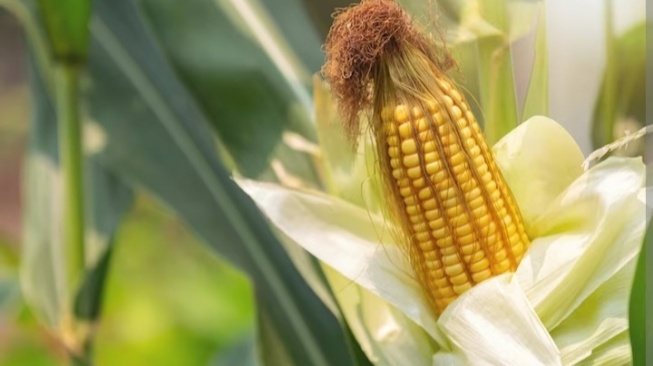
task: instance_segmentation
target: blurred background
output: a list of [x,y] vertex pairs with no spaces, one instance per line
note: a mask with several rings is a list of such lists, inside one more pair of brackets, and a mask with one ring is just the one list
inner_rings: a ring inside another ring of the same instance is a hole
[[[251,287],[246,277],[212,252],[195,237],[169,209],[143,191],[137,191],[135,203],[117,233],[111,274],[107,280],[102,325],[97,333],[96,360],[98,365],[218,365],[225,349],[245,338],[253,338],[254,317]],[[46,327],[36,319],[21,294],[18,281],[21,241],[21,184],[30,114],[26,41],[24,32],[17,19],[0,7],[0,366],[65,365],[65,352]]]
[[[95,344],[95,357],[98,365],[220,365],[233,347],[253,340],[255,329],[254,293],[247,278],[203,243],[165,203],[138,184],[133,189],[134,200],[115,234],[110,269],[106,282],[102,313]],[[216,7],[205,1],[168,1],[146,1],[142,4],[148,25],[161,43],[161,48],[199,104],[211,116],[224,116],[233,127],[219,130],[219,139],[227,143],[229,151],[222,155],[247,175],[273,180],[280,171],[260,166],[269,163],[269,159],[252,159],[245,144],[256,144],[259,134],[280,134],[276,125],[261,127],[268,119],[284,118],[280,126],[312,138],[305,120],[312,110],[310,78],[322,62],[320,48],[302,49],[301,44],[319,44],[326,34],[333,8],[347,5],[348,1],[327,1],[317,5],[299,1],[264,2],[232,0],[227,7]],[[18,18],[0,6],[0,365],[56,365],[65,363],[65,351],[26,303],[18,282],[23,236],[25,159],[33,113],[28,76],[35,71],[29,64],[27,33]],[[612,13],[615,35],[619,37],[644,21],[645,1],[545,0],[549,94],[549,116],[564,125],[587,154],[594,150],[592,134],[609,54],[606,39],[606,15]],[[530,79],[534,35],[530,32],[512,42],[518,98],[523,99]],[[231,19],[230,11],[241,11],[231,26],[245,34],[246,46],[237,46],[238,40],[212,38],[221,27],[211,23]],[[616,124],[614,137],[638,129],[645,121],[634,112],[629,112]],[[241,142],[243,135],[233,132],[239,113],[252,108],[258,110],[242,128],[262,129]],[[234,63],[244,62],[248,72],[228,80]],[[234,110],[214,103],[211,93],[241,106]],[[283,157],[285,149],[273,144],[263,147]],[[269,77],[268,71],[256,69],[262,65],[277,70],[280,76]],[[248,13],[245,4],[258,4],[254,13]],[[275,106],[290,95],[296,102]],[[250,62],[247,57],[263,57],[265,62]],[[283,87],[271,88],[265,83],[282,83]],[[307,31],[303,21],[312,21],[312,27]]]

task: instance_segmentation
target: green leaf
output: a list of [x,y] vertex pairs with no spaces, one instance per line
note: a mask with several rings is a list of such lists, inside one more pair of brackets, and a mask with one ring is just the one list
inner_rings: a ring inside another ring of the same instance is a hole
[[521,121],[525,121],[534,116],[539,115],[545,116],[548,115],[549,95],[548,49],[546,35],[546,23],[544,7],[542,6],[540,9],[535,32],[534,51],[534,60],[527,92],[521,117]]
[[[43,73],[49,71],[35,68],[34,62],[30,62],[30,79],[33,113],[30,130],[30,139],[26,158],[24,240],[21,268],[21,280],[26,297],[40,318],[53,328],[59,326],[63,316],[73,312],[65,282],[65,264],[62,255],[61,219],[60,215],[61,205],[60,191],[61,181],[58,156],[57,123],[51,96],[43,82]],[[103,286],[103,278],[106,271],[105,258],[109,255],[111,239],[123,215],[128,209],[132,201],[131,190],[115,177],[99,166],[92,156],[87,158],[86,192],[92,204],[88,214],[86,247],[87,251],[86,264],[87,270],[92,276],[85,276],[83,290],[77,295],[78,303],[77,315],[87,320],[94,320],[98,316]]]
[[[215,129],[242,174],[256,178],[268,165],[268,160],[279,142],[284,129],[294,130],[311,139],[315,138],[314,130],[309,120],[312,112],[312,103],[307,85],[310,81],[309,73],[280,36],[269,33],[270,24],[258,18],[264,11],[255,12],[250,1],[220,2],[205,0],[148,0],[143,3],[143,14],[152,25],[150,29],[158,39],[165,54],[201,109]],[[305,48],[320,53],[320,44],[312,41]],[[130,34],[119,34],[120,41],[128,41]],[[240,18],[245,15],[255,18],[244,21]],[[243,15],[238,11],[252,11]],[[261,34],[266,38],[260,39]]]
[[[316,257],[314,257],[306,251],[289,237],[285,235],[281,232],[277,230],[277,234],[281,237],[283,245],[290,256],[293,262],[300,272],[302,276],[321,299],[334,313],[340,315],[339,318],[342,324],[346,340],[353,356],[354,364],[358,366],[371,366],[372,364],[362,349],[362,345],[359,342],[359,338],[354,336],[351,322],[343,305],[342,301],[337,301],[345,296],[341,291],[332,289],[333,282],[328,280],[328,272]],[[261,329],[260,337],[277,337],[273,332],[264,333],[265,329]],[[272,364],[284,364],[283,360],[277,360]],[[260,310],[260,317],[267,316]]]
[[[309,74],[313,74],[319,71],[324,61],[324,53],[320,50],[332,21],[331,15],[336,8],[347,6],[351,2],[340,0],[336,1],[332,0],[318,2],[302,0],[263,0],[260,7],[266,11],[273,22],[272,26],[277,30],[280,37],[293,51],[305,66]],[[255,1],[248,0],[244,2],[254,5]],[[310,85],[310,80],[305,80],[306,85]]]
[[[91,219],[90,229],[87,233],[86,243],[87,261],[92,264],[87,270],[75,303],[75,314],[77,318],[94,321],[100,317],[100,313],[105,285],[105,280],[107,276],[112,255],[111,246],[114,242],[116,231],[124,215],[129,211],[134,199],[132,191],[124,182],[97,163],[87,164],[87,170],[90,176],[90,190],[93,194],[87,204],[87,211]],[[86,134],[87,142],[94,136]]]
[[88,22],[90,17],[91,7],[91,0],[38,0],[39,8],[45,27],[47,36],[51,50],[55,59],[64,63],[84,63],[88,50],[88,41],[89,37]]
[[512,53],[509,46],[499,37],[480,39],[478,45],[477,58],[481,108],[484,131],[487,142],[491,145],[495,143],[517,126],[519,122],[518,117],[517,104],[512,61]]
[[[485,135],[488,143],[492,145],[518,125],[519,121],[518,116],[511,47],[508,40],[505,36],[500,35],[487,37],[478,40],[477,62],[480,92],[479,96],[481,105]],[[486,19],[500,29],[506,29],[508,25],[508,8],[505,0],[493,0],[483,2],[481,7]]]
[[650,311],[647,305],[647,266],[649,262],[647,255],[653,243],[653,221],[648,226],[642,248],[638,258],[634,281],[630,298],[629,315],[629,329],[633,358],[633,365],[638,366],[646,365],[647,353],[647,337],[646,333],[648,324],[647,319],[647,310]]
[[[351,365],[350,356],[338,321],[313,292],[299,274],[250,199],[233,183],[218,159],[208,119],[198,103],[181,82],[159,48],[139,9],[130,0],[110,1],[95,2],[96,15],[92,29],[93,36],[89,62],[89,77],[86,93],[91,114],[106,137],[106,144],[97,156],[105,167],[117,175],[147,189],[176,211],[212,248],[246,272],[254,282],[259,305],[272,313],[268,320],[276,333],[281,347],[296,365]],[[227,117],[220,122],[238,127],[242,120]],[[227,45],[214,44],[223,52],[231,52]]]
[[234,365],[247,366],[256,366],[261,365],[256,356],[256,342],[255,337],[251,334],[247,334],[239,340],[222,351],[216,359],[211,364],[211,366],[230,366]]
[[[354,3],[350,0],[326,0],[322,1],[302,0],[301,1],[306,12],[311,17],[311,22],[317,30],[319,32],[320,40],[325,40],[332,23],[333,19],[332,15],[336,9],[344,8]],[[268,0],[266,2],[266,6],[273,6],[274,1]]]
[[617,38],[611,33],[607,34],[608,40],[606,53],[607,58],[601,90],[594,107],[592,131],[592,142],[595,149],[613,142],[625,128],[618,124],[632,119],[636,126],[625,127],[632,133],[645,124],[646,118],[646,34],[647,22],[642,22],[632,27],[621,36]]

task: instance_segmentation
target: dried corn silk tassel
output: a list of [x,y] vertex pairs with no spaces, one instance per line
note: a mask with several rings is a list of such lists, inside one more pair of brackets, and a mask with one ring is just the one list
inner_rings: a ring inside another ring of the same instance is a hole
[[462,93],[445,73],[454,64],[447,52],[416,30],[407,14],[395,2],[388,0],[364,0],[361,4],[339,11],[326,41],[327,60],[322,71],[330,84],[349,135],[354,145],[360,131],[359,120],[367,116],[376,139],[378,160],[383,177],[390,215],[401,229],[398,238],[409,258],[418,280],[435,312],[440,313],[461,294],[475,285],[493,276],[516,269],[529,244],[519,210],[496,164],[480,129]]

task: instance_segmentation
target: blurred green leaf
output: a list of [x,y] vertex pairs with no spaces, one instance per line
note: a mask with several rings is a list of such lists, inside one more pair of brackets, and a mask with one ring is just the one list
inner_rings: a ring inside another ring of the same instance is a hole
[[[352,354],[354,364],[358,366],[371,366],[372,364],[365,354],[353,333],[349,324],[343,315],[342,309],[339,304],[327,278],[320,261],[307,252],[297,243],[280,231],[276,230],[277,234],[293,262],[303,277],[320,298],[335,314],[340,314],[339,318],[342,324],[345,337]],[[276,342],[276,336],[274,329],[263,326],[259,328],[259,338],[264,339],[268,339],[272,342]],[[285,364],[284,360],[280,354],[274,354],[269,356],[277,357],[274,362],[270,362],[270,358],[263,358],[270,364]],[[259,309],[259,318],[265,321],[268,316],[265,311]]]
[[[262,13],[268,14],[274,29],[279,31],[275,35],[290,47],[305,67],[307,71],[306,79],[302,80],[305,87],[310,87],[310,75],[319,71],[324,61],[324,54],[320,49],[326,36],[325,27],[327,31],[330,26],[330,15],[337,6],[333,6],[339,1],[328,0],[330,1],[309,2],[304,0],[264,0],[259,3]],[[256,1],[246,0],[240,2],[248,4],[256,9]],[[340,0],[339,2],[347,5],[350,3]]]
[[637,264],[634,281],[630,298],[629,315],[629,328],[631,344],[633,356],[633,365],[638,366],[646,365],[646,357],[647,349],[651,349],[647,345],[647,338],[646,334],[647,328],[647,312],[651,312],[647,305],[647,275],[647,253],[653,244],[653,222],[650,222],[648,227]]
[[91,0],[38,0],[40,13],[44,23],[49,44],[55,59],[64,63],[84,63],[88,50],[89,31],[88,26],[91,9]]
[[[606,68],[604,72],[601,90],[594,108],[592,132],[592,140],[594,148],[599,148],[614,141],[619,136],[615,134],[615,124],[621,120],[632,119],[641,127],[646,123],[646,34],[647,22],[642,22],[632,27],[621,36],[611,40],[609,35]],[[630,131],[635,131],[637,127]]]
[[0,276],[0,311],[5,308],[5,304],[9,303],[18,293],[19,289],[19,285],[17,277],[11,276],[13,277],[5,276]]
[[211,366],[231,366],[235,365],[244,366],[257,366],[261,364],[257,361],[256,342],[254,335],[248,334],[225,350],[220,353],[219,357],[211,363]]
[[[43,73],[49,70],[38,70],[30,61],[30,81],[33,113],[30,138],[26,161],[25,217],[23,250],[21,268],[21,279],[25,295],[39,316],[51,327],[57,327],[62,316],[72,310],[61,307],[68,303],[64,272],[65,265],[62,255],[61,220],[60,216],[61,204],[61,179],[58,164],[57,122],[51,97],[43,82]],[[88,232],[90,237],[88,241],[87,270],[93,272],[103,269],[99,264],[109,249],[110,239],[124,213],[129,207],[131,200],[130,190],[113,176],[97,165],[94,159],[90,157],[85,165],[89,168],[86,189],[89,199],[96,204],[88,217]],[[79,295],[83,301],[92,303],[89,316],[96,313],[102,288],[101,280]]]
[[[485,134],[488,144],[492,145],[517,126],[519,121],[513,69],[512,54],[508,38],[502,34],[497,36],[485,37],[478,40],[477,62],[480,91],[480,98]],[[490,0],[482,3],[480,12],[484,14],[484,18],[500,29],[508,29],[508,8],[506,0]]]
[[[146,188],[175,210],[213,248],[249,274],[254,282],[259,305],[272,313],[270,320],[285,351],[296,365],[351,365],[350,355],[339,323],[301,277],[263,219],[255,205],[231,180],[218,160],[209,121],[197,102],[180,81],[162,53],[142,17],[141,10],[128,0],[114,1],[102,0],[95,3],[96,14],[92,28],[93,37],[89,62],[90,77],[86,91],[91,114],[106,138],[106,144],[98,154],[98,158],[104,166],[117,175]],[[222,123],[238,126],[241,119],[224,119]],[[229,52],[229,48],[221,48],[222,52]]]
[[519,124],[513,71],[512,56],[509,46],[499,39],[495,38],[486,38],[479,41],[477,59],[480,93],[480,100],[485,137],[490,146],[497,142]]
[[[325,40],[333,20],[332,14],[338,9],[344,8],[356,2],[352,0],[326,0],[322,1],[300,0],[307,13],[311,19],[311,22],[319,34],[320,39],[321,41]],[[275,1],[269,0],[266,1],[266,6],[272,7]],[[306,63],[310,66],[312,63]]]
[[539,115],[548,115],[549,93],[548,51],[546,35],[546,23],[544,7],[542,6],[540,10],[535,31],[534,54],[534,60],[525,101],[521,118],[521,121],[525,121],[534,116]]
[[[113,245],[117,228],[132,205],[133,199],[132,190],[116,176],[109,172],[102,166],[91,160],[91,164],[86,164],[87,173],[90,177],[89,182],[90,188],[86,190],[91,193],[87,202],[86,212],[90,220],[87,232],[86,244],[87,260],[91,265],[87,270],[75,303],[75,315],[79,318],[89,320],[97,320],[100,314],[106,278],[109,270],[110,260],[112,256],[111,246]],[[96,143],[101,145],[103,137],[87,133],[87,145],[93,145],[93,139],[97,139]],[[93,123],[86,131],[93,131]]]
[[112,253],[111,266],[102,311],[102,317],[94,348],[97,366],[138,365],[174,366],[181,365],[205,365],[219,352],[237,339],[238,335],[254,330],[254,301],[251,287],[246,277],[219,257],[182,224],[172,211],[139,190],[135,206],[126,217],[115,240],[115,249]]
[[48,338],[47,334],[37,320],[35,320],[20,296],[20,290],[17,289],[15,299],[8,308],[4,308],[0,315],[0,321],[3,325],[2,353],[0,351],[0,364],[4,366],[46,366],[59,365],[63,364],[63,359],[60,348],[54,347],[46,347],[44,344],[44,338]]
[[[250,177],[257,177],[268,165],[268,160],[281,138],[283,131],[287,129],[294,130],[314,140],[314,130],[309,121],[312,105],[307,86],[309,76],[301,62],[294,60],[292,50],[283,50],[283,39],[267,32],[270,23],[257,18],[250,1],[218,2],[207,0],[148,0],[143,2],[144,14],[152,25],[151,31],[157,36],[164,52],[201,109],[218,133],[220,140],[229,151],[241,173]],[[307,50],[320,53],[320,44],[311,38],[310,43],[305,45]],[[127,41],[131,35],[126,33],[116,33],[121,42]],[[242,19],[243,14],[237,12],[242,8],[253,11],[245,14],[252,18]],[[261,48],[260,40],[273,49],[268,52]],[[268,38],[261,40],[257,38],[261,32]],[[269,58],[270,51],[275,55],[276,59]],[[295,23],[286,19],[286,23]]]
[[447,39],[453,45],[466,42],[475,41],[489,37],[502,37],[508,44],[530,33],[537,18],[539,6],[543,0],[441,0],[434,2],[415,0],[398,0],[420,22],[430,26],[430,31],[440,31],[433,26],[447,30]]

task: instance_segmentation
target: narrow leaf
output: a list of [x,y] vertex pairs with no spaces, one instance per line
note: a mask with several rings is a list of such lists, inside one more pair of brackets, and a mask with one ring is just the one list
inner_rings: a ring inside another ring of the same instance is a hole
[[[197,105],[217,132],[221,142],[234,160],[241,174],[250,177],[258,177],[267,167],[271,156],[279,143],[284,130],[293,130],[314,140],[314,131],[309,121],[312,106],[309,92],[302,77],[292,75],[307,73],[296,70],[300,66],[285,59],[281,49],[275,55],[283,60],[271,59],[257,40],[255,32],[247,28],[250,24],[241,20],[237,15],[238,7],[228,6],[232,2],[221,2],[209,0],[148,0],[143,2],[143,15],[151,26],[148,31],[154,34],[166,57],[187,87]],[[128,32],[117,32],[116,37],[130,47],[137,46],[140,41],[137,35],[133,40]],[[119,15],[122,11],[120,6],[108,11],[101,7],[100,15],[110,13]],[[255,30],[265,25],[252,20]],[[248,1],[233,2],[239,6],[248,6]],[[319,53],[319,45],[310,45],[309,49],[314,46]]]
[[510,46],[502,39],[498,37],[479,39],[477,57],[481,108],[484,130],[487,141],[491,146],[517,126],[519,122],[518,118],[517,103]]
[[[283,336],[278,340],[295,365],[351,365],[350,356],[338,321],[313,292],[299,274],[252,202],[230,179],[217,157],[209,122],[197,102],[180,81],[153,39],[139,9],[129,0],[114,1],[102,0],[96,2],[97,15],[92,26],[93,37],[89,65],[91,80],[87,95],[92,115],[106,135],[106,147],[98,154],[102,163],[113,172],[147,189],[171,207],[216,251],[248,273],[255,285],[259,305],[271,312],[270,323]],[[225,119],[223,123],[240,124],[240,119]]]
[[[49,70],[39,69],[30,61],[30,83],[32,95],[33,116],[31,121],[30,138],[26,161],[25,220],[24,233],[23,260],[21,265],[22,283],[27,299],[41,319],[53,327],[57,327],[63,315],[72,313],[69,302],[64,275],[65,260],[62,255],[60,203],[61,176],[59,170],[57,124],[51,95],[43,81],[43,74]],[[106,259],[109,255],[111,239],[120,221],[132,202],[132,192],[120,180],[97,164],[93,157],[89,157],[85,164],[88,168],[86,191],[92,203],[88,214],[86,267],[90,277],[85,276],[83,290],[76,296],[79,302],[76,314],[87,320],[95,320],[98,316],[106,269]]]
[[630,298],[629,317],[629,329],[633,358],[633,365],[638,366],[646,365],[647,353],[647,349],[651,349],[646,335],[647,329],[647,318],[651,318],[646,313],[651,311],[647,306],[647,267],[650,263],[647,253],[650,253],[651,245],[653,245],[653,222],[649,224],[639,257],[637,263],[634,281]]
[[614,141],[625,128],[618,126],[620,122],[631,121],[631,126],[625,127],[632,132],[645,124],[646,118],[646,33],[647,23],[643,22],[634,26],[617,39],[613,34],[607,44],[607,60],[600,93],[597,99],[593,114],[592,137],[592,142],[595,148],[599,148]]
[[535,31],[534,54],[534,61],[522,114],[521,121],[525,121],[534,116],[539,115],[548,115],[549,93],[548,51],[546,35],[546,13],[543,5],[539,9],[539,15]]

